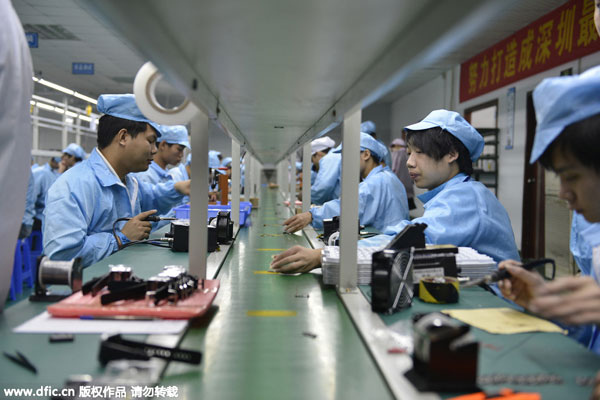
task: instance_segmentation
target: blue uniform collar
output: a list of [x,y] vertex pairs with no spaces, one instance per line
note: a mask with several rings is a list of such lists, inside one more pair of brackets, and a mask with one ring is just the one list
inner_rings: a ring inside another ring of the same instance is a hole
[[456,184],[470,180],[470,176],[463,173],[459,173],[444,183],[433,189],[432,189],[425,193],[417,196],[424,204],[432,199],[447,186],[452,186]]
[[160,178],[168,178],[171,176],[170,175],[167,170],[165,170],[158,165],[155,161],[152,161],[149,167],[156,171]]
[[[125,186],[118,177],[115,172],[111,171],[108,165],[108,161],[99,153],[97,148],[95,147],[90,156],[87,160],[99,181],[103,186],[107,187],[115,185]],[[130,186],[130,182],[132,179],[127,173],[126,178],[127,186]]]
[[376,174],[383,170],[383,166],[381,165],[379,165],[377,166],[371,170],[367,177],[363,180],[366,180],[371,176]]

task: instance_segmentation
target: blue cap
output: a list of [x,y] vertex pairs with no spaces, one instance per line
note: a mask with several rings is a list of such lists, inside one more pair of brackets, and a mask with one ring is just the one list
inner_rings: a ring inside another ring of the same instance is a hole
[[[360,132],[360,148],[362,152],[366,149],[370,150],[371,153],[375,155],[382,161],[387,152],[387,148],[380,142],[378,141],[370,135],[364,132]],[[341,145],[332,151],[335,153],[341,153],[342,149]]]
[[142,114],[135,101],[135,96],[132,94],[105,94],[98,97],[97,107],[98,111],[105,114],[129,120],[149,123],[156,131],[159,138],[162,134],[159,125],[151,121]]
[[544,79],[535,89],[533,93],[533,100],[536,113],[537,124],[535,137],[530,159],[530,163],[534,163],[567,126],[600,113],[600,67],[595,67],[577,76],[566,76]]
[[192,158],[192,154],[190,152],[186,158],[185,165],[190,165],[191,163]]
[[302,162],[298,161],[296,161],[296,169],[298,170],[302,170]]
[[230,157],[225,157],[222,161],[221,166],[226,167],[230,166],[232,162],[232,158]]
[[166,126],[168,125],[159,125],[162,134],[157,140],[157,142],[166,142],[170,144],[175,144],[182,145],[188,148],[191,148],[190,144],[188,140],[188,132],[186,127],[182,125]]
[[75,143],[70,143],[63,151],[63,153],[66,153],[74,157],[79,158],[83,161],[86,157],[86,153],[83,148],[79,145]]
[[361,127],[360,131],[368,134],[371,135],[376,133],[376,126],[374,122],[370,121],[366,121],[361,123]]
[[481,134],[471,125],[457,112],[441,109],[430,112],[422,121],[405,127],[404,129],[415,131],[431,129],[435,127],[439,127],[449,132],[463,143],[469,152],[471,160],[474,162],[478,159],[482,152],[484,147],[484,140]]
[[217,151],[213,150],[209,150],[208,154],[209,168],[217,169],[220,165],[220,162],[218,156],[221,153]]

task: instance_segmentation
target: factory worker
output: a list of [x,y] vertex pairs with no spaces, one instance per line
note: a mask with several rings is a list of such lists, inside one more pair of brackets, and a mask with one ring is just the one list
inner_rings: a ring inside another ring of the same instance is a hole
[[16,243],[23,217],[29,176],[31,172],[29,167],[32,142],[31,127],[30,102],[33,89],[33,73],[30,53],[22,25],[9,0],[0,0],[0,36],[2,40],[2,49],[0,53],[0,94],[0,134],[0,169],[5,172],[0,175],[0,216],[2,220],[0,227],[0,294],[0,313],[2,310],[10,287]]
[[154,184],[164,182],[173,179],[167,168],[168,164],[174,166],[181,162],[185,148],[190,148],[190,144],[188,140],[188,132],[185,126],[181,125],[170,126],[162,125],[159,128],[161,132],[161,136],[157,140],[157,153],[154,155],[153,160],[148,169],[145,171],[134,174],[136,180]]
[[26,199],[24,215],[22,221],[18,239],[23,239],[27,237],[31,234],[33,226],[35,214],[34,183],[34,177],[32,172],[29,177],[28,182]]
[[311,144],[311,160],[316,173],[314,181],[311,176],[311,201],[313,204],[320,205],[328,201],[339,198],[341,190],[341,154],[330,151],[335,144],[333,140],[328,137],[323,137],[314,140]]
[[[129,173],[147,170],[157,150],[155,141],[161,134],[159,127],[144,116],[139,109],[132,94],[119,95],[100,95],[96,109],[103,114],[98,125],[97,147],[93,150],[89,158],[62,174],[51,187],[47,194],[43,235],[45,252],[52,260],[68,260],[81,256],[83,266],[88,266],[106,257],[131,241],[148,239],[152,224],[144,219],[155,213],[164,214],[181,201],[184,195],[189,195],[190,181],[168,182],[152,185],[138,181]],[[129,216],[129,222],[117,224],[115,236],[112,231],[114,221]]]
[[[185,126],[181,125],[170,126],[164,125],[159,126],[161,135],[157,140],[157,152],[154,156],[152,162],[146,171],[132,174],[138,181],[153,184],[163,183],[173,179],[167,168],[168,165],[176,165],[181,162],[185,148],[190,148],[188,137],[188,132]],[[154,231],[170,223],[167,219],[162,221],[155,222],[151,225]],[[169,218],[175,216],[174,210],[168,212],[159,216]],[[181,203],[175,206],[185,204],[186,199],[182,199]]]
[[471,179],[472,165],[480,156],[484,146],[483,137],[458,113],[442,109],[433,111],[420,122],[406,127],[408,151],[407,167],[415,185],[428,191],[418,197],[424,204],[424,215],[411,221],[403,221],[398,224],[386,227],[383,231],[387,235],[379,235],[364,241],[363,245],[379,245],[386,244],[407,225],[413,223],[424,223],[428,225],[424,233],[428,244],[448,244],[470,247],[493,258],[497,262],[510,258],[519,258],[510,221],[507,212],[491,191],[482,184]]
[[374,138],[383,145],[386,151],[384,155],[382,156],[382,160],[387,167],[391,168],[392,162],[390,153],[385,146],[377,137],[376,132],[376,124],[372,121],[363,121],[361,125],[360,131],[368,134]]
[[[386,225],[392,225],[408,218],[408,207],[406,193],[402,184],[389,168],[381,165],[381,157],[388,149],[369,135],[361,132],[360,137],[360,176],[362,180],[359,185],[359,223],[366,226],[372,226],[381,231]],[[310,211],[296,215],[283,222],[287,232],[294,232],[303,228],[310,223],[314,228],[323,229],[323,219],[331,218],[340,215],[340,198],[328,202],[321,206],[313,207]]]
[[403,184],[406,190],[408,199],[409,210],[412,210],[416,208],[414,200],[414,191],[413,182],[409,174],[406,164],[408,157],[405,141],[400,138],[395,138],[390,145],[392,163],[390,167]]
[[61,162],[61,157],[52,157],[48,163],[33,169],[28,182],[25,213],[22,221],[21,230],[19,237],[21,239],[30,235],[33,230],[41,231],[41,222],[43,218],[43,211],[45,203],[45,196],[49,188],[64,169],[65,167]]
[[[600,69],[596,67],[580,75],[546,79],[537,86],[533,93],[537,122],[536,132],[530,162],[540,161],[545,168],[554,171],[560,179],[559,196],[568,202],[569,208],[584,217],[589,224],[600,223],[600,158],[598,154],[600,143]],[[600,322],[600,247],[597,240],[597,230],[587,228],[579,232],[592,247],[592,264],[588,276],[562,277],[547,283],[539,274],[521,269],[519,263],[511,260],[501,263],[500,268],[506,268],[513,276],[499,284],[503,294],[518,304],[543,317],[569,325],[595,325],[593,335],[587,347],[600,354],[600,344],[597,327]],[[587,267],[582,263],[582,275],[586,274]]]
[[229,169],[231,168],[232,160],[232,158],[230,157],[227,157],[223,158],[220,166],[223,167],[225,167]]
[[191,163],[192,155],[190,152],[186,158],[185,163],[181,163],[174,167],[169,170],[169,173],[175,181],[181,181],[190,179],[191,175]]
[[70,143],[64,150],[61,158],[61,162],[64,167],[64,171],[72,167],[77,163],[82,161],[82,160],[86,159],[86,153],[83,148],[79,145],[75,143]]
[[[420,122],[406,127],[409,155],[407,166],[416,186],[429,190],[418,198],[424,203],[425,211],[424,215],[411,221],[405,220],[381,230],[386,234],[359,241],[359,246],[382,246],[388,244],[394,236],[410,223],[426,223],[425,237],[428,244],[450,244],[470,247],[499,261],[511,257],[519,257],[508,214],[493,194],[481,183],[471,180],[472,164],[481,154],[484,144],[482,136],[465,120],[458,113],[445,110],[435,110]],[[294,261],[293,267],[303,271],[320,266],[321,260],[321,250],[303,249],[297,246],[279,255]],[[278,263],[271,265],[286,273],[289,268]]]

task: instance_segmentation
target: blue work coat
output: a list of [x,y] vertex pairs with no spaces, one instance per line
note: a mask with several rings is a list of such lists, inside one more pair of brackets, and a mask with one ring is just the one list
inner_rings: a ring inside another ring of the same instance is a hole
[[319,160],[319,170],[317,173],[314,183],[311,187],[311,202],[317,205],[321,205],[331,200],[338,199],[341,191],[341,154],[331,151]]
[[[401,182],[389,168],[380,165],[372,169],[367,177],[359,184],[359,220],[361,225],[372,226],[379,230],[388,225],[392,225],[408,218],[408,202],[405,188]],[[323,219],[331,218],[340,215],[340,198],[328,202],[321,206],[311,208],[312,226],[318,229],[323,229]]]
[[32,194],[34,202],[34,216],[43,223],[44,221],[44,213],[46,197],[48,191],[52,185],[60,175],[59,173],[51,168],[49,164],[45,164],[45,165],[34,170],[32,174],[34,181],[33,194]]
[[[43,235],[45,253],[53,260],[68,260],[78,257],[82,258],[83,266],[89,266],[108,256],[118,250],[118,244],[112,233],[113,224],[118,218],[135,216],[143,211],[157,209],[159,214],[167,213],[172,206],[180,202],[183,196],[174,189],[174,181],[153,185],[137,181],[131,174],[126,175],[124,184],[110,168],[96,148],[88,159],[68,170],[57,179],[48,192],[44,214],[45,220]],[[128,239],[119,231],[118,233],[122,241],[126,243]],[[126,223],[122,222],[116,226],[120,228]]]
[[394,225],[388,226],[382,230],[385,234],[366,239],[359,242],[361,246],[379,246],[387,243],[408,224],[415,223],[425,223],[429,226],[425,230],[426,244],[450,244],[458,246],[470,247],[483,254],[490,256],[497,262],[507,259],[520,260],[509,217],[505,209],[490,190],[479,182],[472,180],[466,174],[460,173],[438,187],[418,196],[424,204],[425,211],[423,216],[410,221],[406,220]]

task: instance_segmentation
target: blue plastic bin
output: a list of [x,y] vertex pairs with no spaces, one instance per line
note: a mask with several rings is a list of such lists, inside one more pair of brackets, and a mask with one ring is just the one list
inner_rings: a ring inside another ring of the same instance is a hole
[[[244,226],[247,218],[250,216],[252,206],[250,202],[240,202],[240,216],[239,220],[240,226]],[[227,205],[208,205],[208,219],[216,217],[219,211],[230,211],[231,207],[230,203]],[[183,205],[174,208],[176,218],[181,219],[190,219],[190,205]]]

